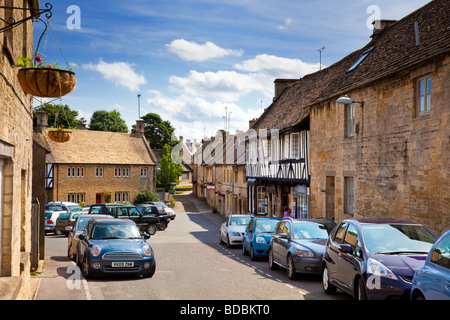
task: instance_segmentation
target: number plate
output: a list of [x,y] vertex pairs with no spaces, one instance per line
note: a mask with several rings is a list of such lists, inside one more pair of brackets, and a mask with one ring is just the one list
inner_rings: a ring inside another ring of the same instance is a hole
[[112,267],[134,267],[134,262],[112,262]]

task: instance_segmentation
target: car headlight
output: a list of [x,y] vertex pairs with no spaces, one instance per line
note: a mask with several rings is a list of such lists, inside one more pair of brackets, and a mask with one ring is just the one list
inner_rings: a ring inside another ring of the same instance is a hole
[[296,250],[296,255],[303,258],[314,258],[314,253],[310,251],[306,250]]
[[267,243],[266,242],[266,240],[262,237],[256,237],[256,243],[263,244]]
[[399,280],[398,279],[392,271],[383,264],[375,259],[370,258],[368,259],[367,268],[367,272],[372,274],[376,276],[384,277],[395,280]]
[[152,251],[150,247],[147,245],[146,245],[142,247],[142,251],[144,255],[149,256],[153,255],[152,254]]
[[90,250],[90,254],[95,257],[99,256],[101,252],[101,248],[97,246],[93,246]]

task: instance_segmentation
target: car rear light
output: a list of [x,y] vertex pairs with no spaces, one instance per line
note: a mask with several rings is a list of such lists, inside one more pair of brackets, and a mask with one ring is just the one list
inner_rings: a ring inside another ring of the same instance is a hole
[[47,220],[47,224],[53,224],[52,220]]
[[69,220],[68,219],[67,226],[71,226],[71,221]]

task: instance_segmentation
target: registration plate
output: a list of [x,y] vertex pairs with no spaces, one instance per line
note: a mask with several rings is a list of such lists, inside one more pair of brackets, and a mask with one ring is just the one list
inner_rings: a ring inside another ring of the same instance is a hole
[[112,267],[134,267],[134,262],[112,262]]

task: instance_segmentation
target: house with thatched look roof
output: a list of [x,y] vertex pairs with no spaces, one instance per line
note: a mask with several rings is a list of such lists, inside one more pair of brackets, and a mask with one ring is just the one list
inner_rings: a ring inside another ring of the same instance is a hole
[[337,221],[349,217],[390,217],[411,219],[426,225],[438,234],[450,227],[450,86],[450,13],[447,0],[434,0],[399,21],[375,20],[371,41],[364,47],[350,54],[338,62],[320,71],[292,81],[278,81],[283,87],[270,106],[251,127],[258,134],[253,147],[250,135],[248,141],[249,155],[246,162],[247,178],[249,182],[249,205],[251,212],[258,213],[258,205],[263,203],[272,207],[273,214],[281,215],[283,205],[298,209],[298,200],[306,200],[307,217],[329,217]]
[[126,133],[95,131],[83,129],[71,129],[71,139],[66,142],[55,142],[48,138],[49,129],[45,128],[47,124],[45,113],[38,113],[38,131],[43,133],[51,152],[46,156],[46,190],[47,197],[46,202],[57,201],[82,202],[89,204],[109,202],[124,203],[132,203],[139,191],[156,188],[156,159],[143,133],[143,121],[137,120],[136,133]]

